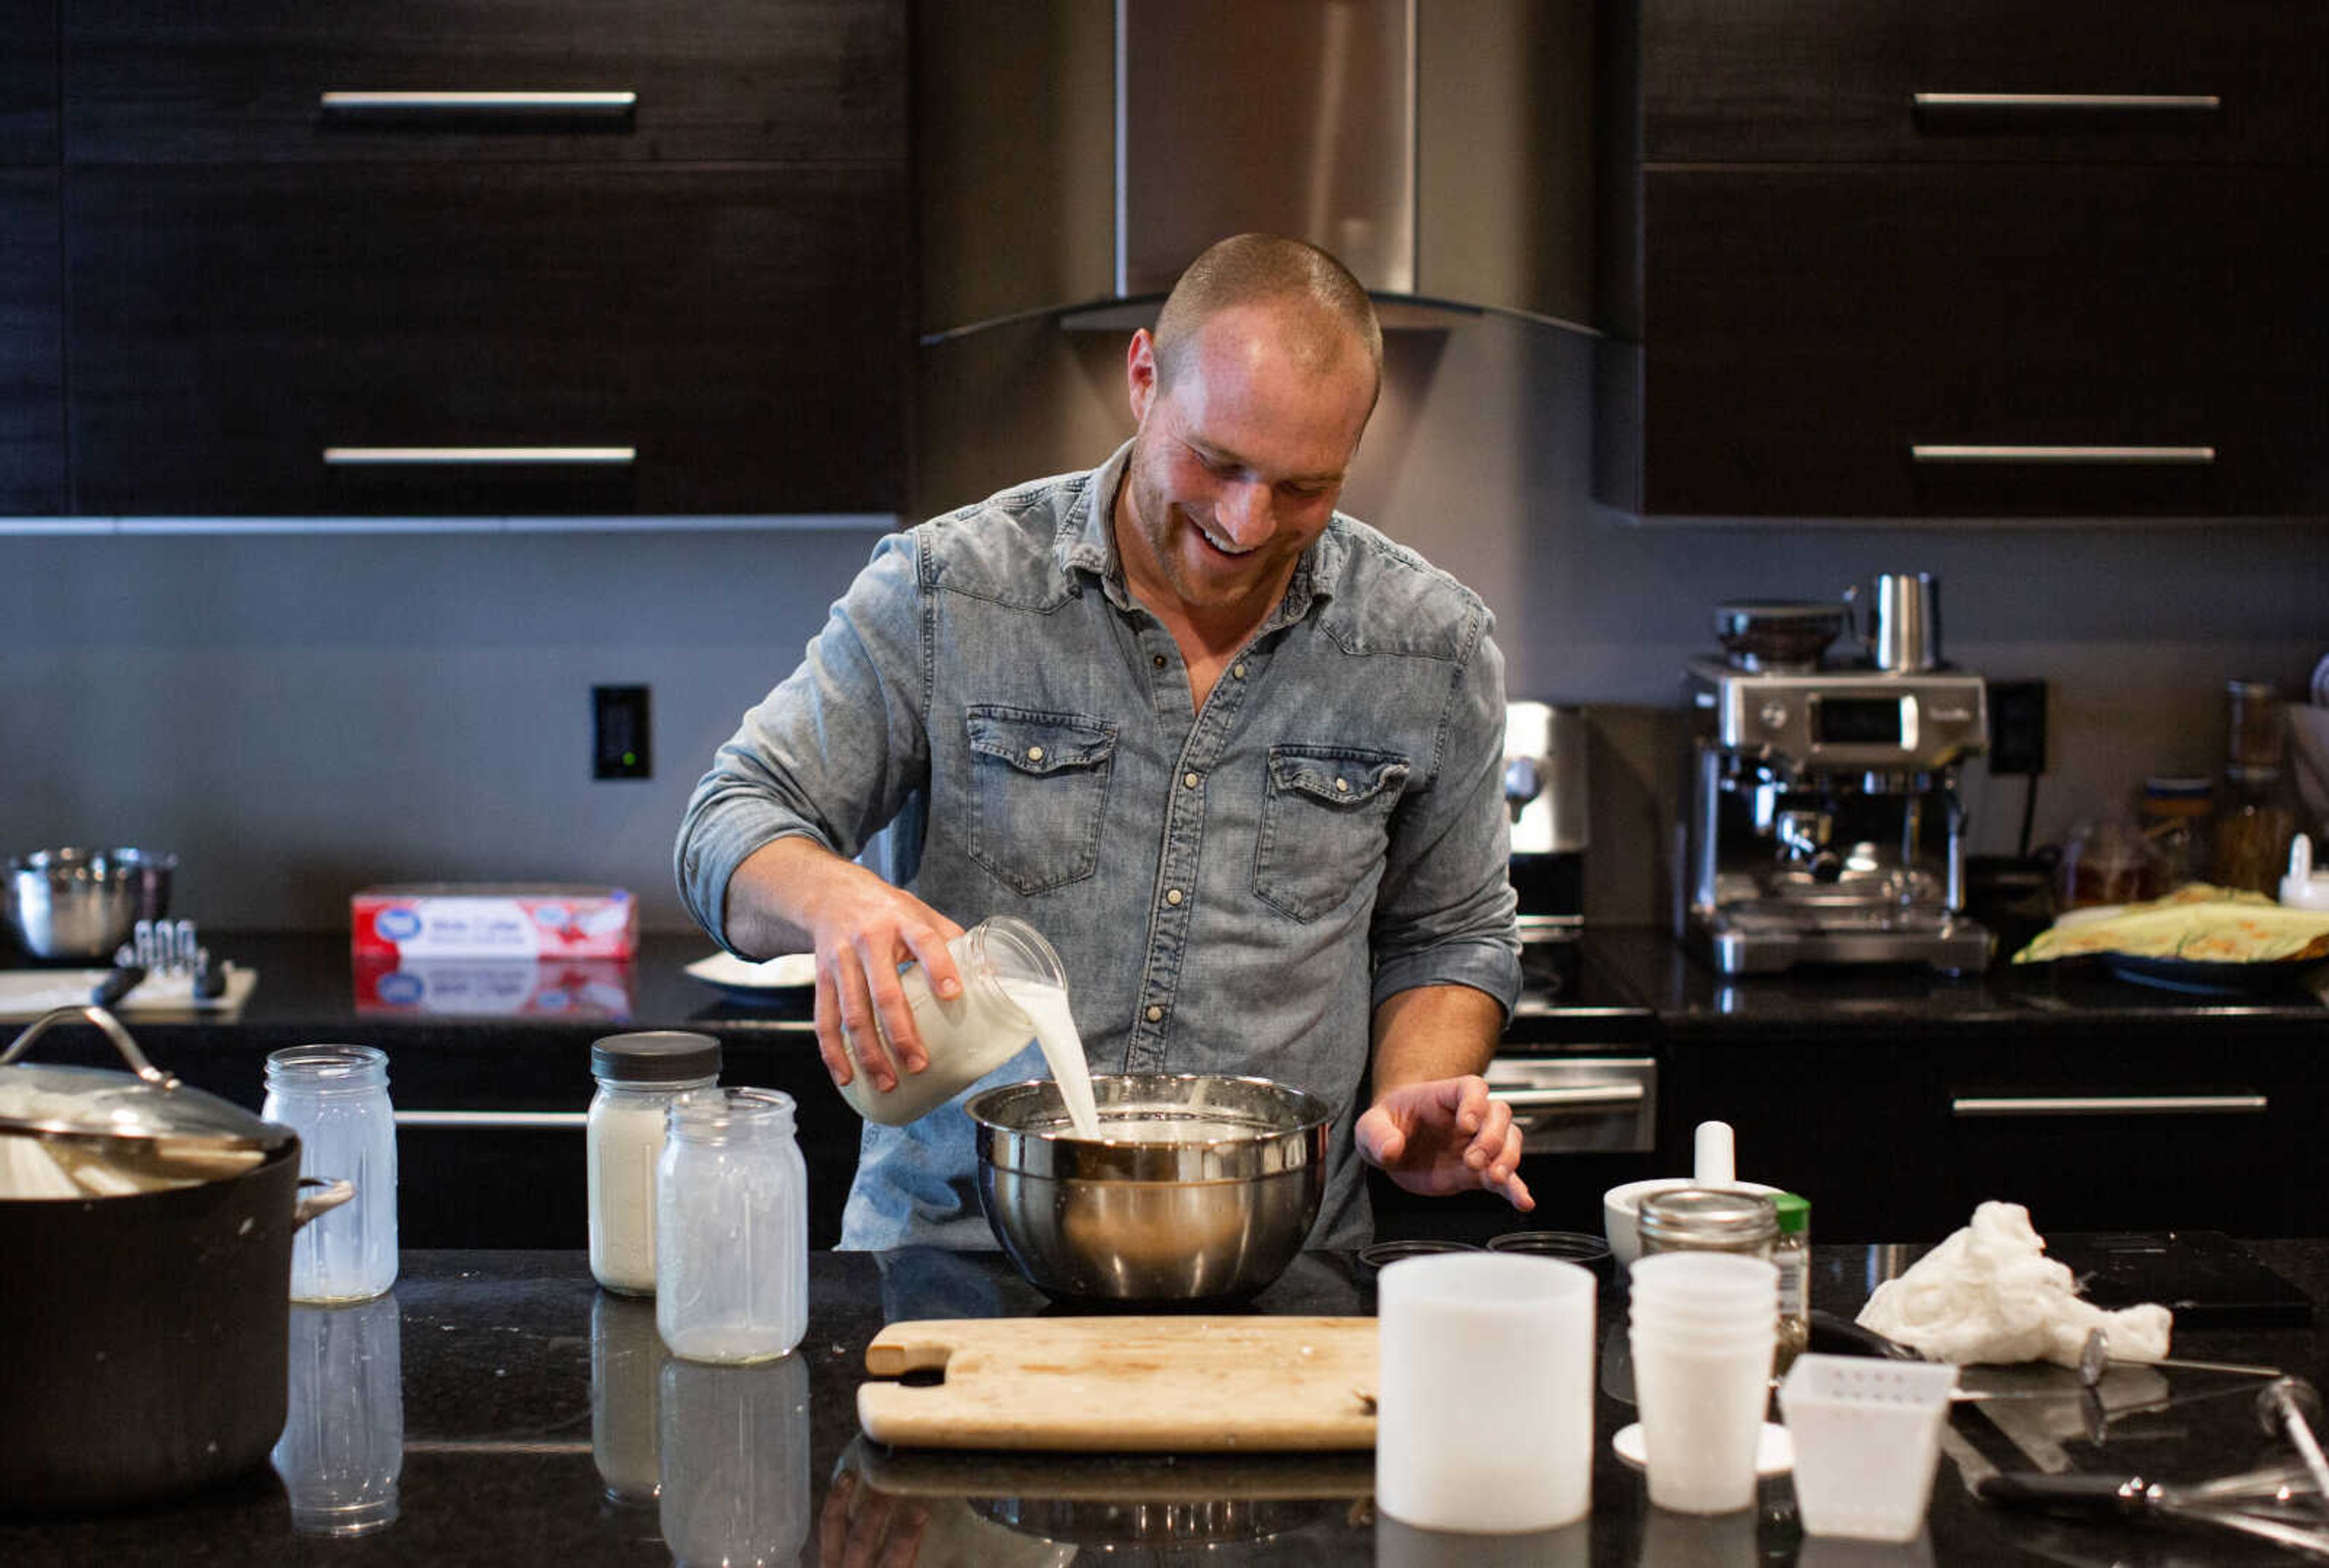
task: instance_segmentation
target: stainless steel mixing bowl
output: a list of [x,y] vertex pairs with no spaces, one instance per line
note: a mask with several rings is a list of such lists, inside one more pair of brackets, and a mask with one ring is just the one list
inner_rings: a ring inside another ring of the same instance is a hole
[[978,1194],[1002,1247],[1030,1281],[1057,1299],[1123,1305],[1203,1302],[1247,1296],[1274,1281],[1299,1251],[1316,1215],[1324,1188],[1334,1110],[1315,1095],[1263,1079],[1210,1075],[1097,1076],[1092,1082],[1103,1134],[1096,1140],[1075,1134],[1054,1082],[1034,1081],[985,1090],[966,1102],[976,1130]]
[[13,858],[7,864],[4,894],[0,894],[9,930],[28,954],[40,960],[108,963],[140,919],[160,920],[167,913],[175,856],[132,848],[59,848]]

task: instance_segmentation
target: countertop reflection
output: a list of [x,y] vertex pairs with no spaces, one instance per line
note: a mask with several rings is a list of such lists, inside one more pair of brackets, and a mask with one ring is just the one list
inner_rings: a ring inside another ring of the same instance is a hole
[[[1960,1456],[1999,1458],[1994,1440],[1966,1446],[1942,1467],[1926,1536],[1883,1547],[1803,1537],[1786,1479],[1765,1481],[1755,1510],[1699,1520],[1649,1509],[1640,1476],[1608,1454],[1607,1440],[1633,1412],[1603,1390],[1591,1516],[1575,1527],[1529,1537],[1435,1536],[1374,1516],[1371,1454],[1049,1455],[891,1450],[860,1436],[853,1402],[867,1340],[894,1318],[1057,1314],[995,1253],[813,1254],[809,1335],[794,1355],[749,1368],[702,1367],[670,1358],[655,1330],[653,1304],[599,1292],[581,1252],[408,1252],[394,1291],[380,1302],[295,1314],[289,1375],[291,1414],[270,1469],[178,1505],[121,1516],[0,1522],[0,1560],[14,1564],[129,1563],[590,1563],[878,1562],[889,1564],[1259,1563],[1535,1564],[1853,1568],[1965,1563],[2271,1562],[2233,1542],[2137,1535],[2129,1527],[2060,1525],[1998,1514],[1970,1498],[1957,1478]],[[2071,1457],[2203,1474],[2250,1459],[2268,1440],[2192,1413],[2114,1427],[2118,1453]],[[1373,1312],[1372,1274],[1353,1256],[1309,1253],[1251,1304],[1258,1312],[1334,1315]],[[2179,1336],[2187,1352],[2258,1361],[2318,1378],[2322,1339],[2307,1328]],[[1821,1247],[1814,1300],[1843,1312],[1910,1255],[1899,1248]],[[2257,1251],[2310,1293],[2329,1285],[2329,1242],[2268,1242]],[[1453,1391],[1495,1420],[1495,1390]],[[1601,1332],[1623,1325],[1622,1302],[1603,1293]]]

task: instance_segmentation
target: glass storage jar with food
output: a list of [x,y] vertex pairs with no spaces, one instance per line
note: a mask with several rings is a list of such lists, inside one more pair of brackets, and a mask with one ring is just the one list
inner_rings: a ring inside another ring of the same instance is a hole
[[2270,683],[2235,681],[2228,683],[2228,737],[2222,797],[2213,825],[2212,881],[2225,887],[2273,894],[2285,869],[2296,825],[2296,805],[2293,784],[2285,772],[2287,732],[2282,700]]
[[2136,824],[2133,812],[2116,803],[2075,825],[2064,845],[2057,874],[2058,910],[2131,903],[2156,898],[2167,891],[2168,859]]

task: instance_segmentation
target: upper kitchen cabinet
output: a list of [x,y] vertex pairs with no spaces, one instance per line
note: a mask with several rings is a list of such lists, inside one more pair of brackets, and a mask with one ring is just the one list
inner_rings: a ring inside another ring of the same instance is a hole
[[231,0],[64,0],[69,141],[75,162],[900,162],[906,156],[904,5],[876,0],[406,0],[392,6],[344,0],[259,9]]
[[62,510],[65,496],[61,347],[62,336],[55,6],[37,1],[11,9],[8,39],[0,43],[0,514],[46,514]]
[[2318,6],[1884,0],[1627,0],[1604,12],[1602,323],[1597,491],[1605,502],[1645,515],[1753,518],[2280,516],[2329,511],[2329,311],[2315,281],[2329,265],[2329,242],[2309,217],[2329,193],[2329,12]]
[[905,0],[429,0],[388,8],[333,0],[265,14],[213,0],[67,0],[63,24],[68,406],[75,511],[117,515],[351,515],[896,513],[904,498],[911,338]]
[[52,164],[57,156],[58,80],[56,54],[58,14],[55,0],[21,0],[5,12],[6,36],[0,40],[0,166]]

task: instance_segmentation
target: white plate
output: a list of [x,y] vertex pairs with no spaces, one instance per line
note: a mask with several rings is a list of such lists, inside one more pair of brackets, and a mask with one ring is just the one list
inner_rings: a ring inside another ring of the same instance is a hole
[[684,967],[686,974],[724,990],[760,993],[790,991],[815,985],[816,965],[814,954],[788,954],[759,963],[744,960],[722,951]]
[[[1757,1447],[1756,1462],[1758,1478],[1768,1478],[1789,1473],[1792,1469],[1793,1449],[1791,1435],[1784,1425],[1767,1422],[1761,1427]],[[1621,1428],[1612,1438],[1611,1446],[1618,1459],[1637,1470],[1646,1467],[1642,1425],[1636,1422]]]

